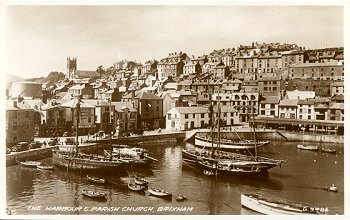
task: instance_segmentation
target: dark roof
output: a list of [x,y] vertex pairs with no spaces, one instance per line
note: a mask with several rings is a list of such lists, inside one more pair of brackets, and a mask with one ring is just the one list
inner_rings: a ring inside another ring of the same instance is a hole
[[86,78],[91,77],[100,77],[100,74],[98,72],[94,71],[80,70],[76,70],[75,72],[75,76],[76,75],[80,77]]
[[277,96],[268,96],[266,97],[265,98],[265,99],[261,101],[261,104],[278,104],[279,102],[279,97]]

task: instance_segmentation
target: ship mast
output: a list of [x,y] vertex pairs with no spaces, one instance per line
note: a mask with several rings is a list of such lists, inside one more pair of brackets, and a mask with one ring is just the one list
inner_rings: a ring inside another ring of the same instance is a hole
[[111,99],[108,99],[109,103],[109,124],[108,128],[109,136],[109,145],[111,149],[111,155],[110,160],[112,160],[113,149],[111,141],[112,136],[111,138],[111,126],[112,122],[111,109]]
[[78,141],[79,143],[78,136],[79,138],[78,133],[79,122],[80,114],[80,98],[77,98],[76,111],[77,112],[76,119],[77,124],[76,125],[76,137],[75,152],[75,157],[78,153]]
[[257,158],[257,151],[256,136],[255,126],[254,117],[254,105],[252,101],[252,119],[253,135],[254,139],[255,155],[255,161]]

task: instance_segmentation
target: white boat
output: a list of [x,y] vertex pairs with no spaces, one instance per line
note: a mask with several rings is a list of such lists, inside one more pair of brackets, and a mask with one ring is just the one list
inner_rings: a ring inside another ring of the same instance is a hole
[[140,192],[144,192],[144,191],[146,188],[146,186],[142,185],[140,185],[132,183],[128,183],[128,188],[133,191]]
[[318,149],[318,146],[312,145],[306,145],[301,144],[297,145],[298,150],[299,149],[306,150],[314,151],[318,151],[319,147]]
[[157,197],[166,198],[171,198],[172,194],[170,192],[160,189],[158,189],[154,187],[150,187],[149,189],[148,187],[148,190],[151,196],[152,195]]
[[18,162],[23,166],[28,167],[37,168],[37,166],[42,164],[42,162],[36,161],[21,161],[23,162]]
[[93,199],[106,200],[107,194],[104,192],[97,191],[93,190],[87,190],[83,189],[82,191],[82,195],[86,197],[92,198]]
[[296,202],[274,197],[258,194],[241,194],[241,205],[246,208],[250,209],[259,213],[269,215],[320,215],[328,213],[328,208],[312,206],[308,204],[304,203]]
[[43,170],[54,170],[54,166],[46,165],[37,165],[37,168]]
[[235,141],[221,138],[219,144],[219,141],[214,139],[212,142],[211,137],[207,138],[206,138],[196,134],[195,137],[195,145],[198,146],[203,147],[207,147],[211,146],[213,142],[213,147],[217,147],[220,143],[220,148],[224,150],[255,150],[255,149],[267,144],[271,142],[269,141],[263,141],[245,140]]
[[146,180],[140,177],[136,177],[135,176],[134,181],[137,185],[147,186],[149,182]]

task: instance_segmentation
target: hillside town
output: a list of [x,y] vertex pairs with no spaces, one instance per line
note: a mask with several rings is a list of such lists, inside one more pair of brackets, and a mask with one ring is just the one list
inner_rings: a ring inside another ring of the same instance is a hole
[[92,135],[102,130],[115,135],[117,128],[122,136],[141,135],[143,131],[163,129],[171,131],[180,131],[210,127],[209,107],[210,102],[214,102],[214,112],[216,112],[220,102],[221,113],[214,116],[220,118],[223,127],[229,129],[235,126],[249,123],[253,115],[257,125],[266,129],[286,129],[297,131],[301,129],[312,132],[323,132],[343,135],[344,129],[344,47],[335,48],[307,49],[296,44],[264,43],[253,42],[249,45],[240,45],[235,48],[218,49],[201,56],[190,55],[183,51],[171,52],[158,61],[153,59],[142,64],[135,61],[122,60],[114,63],[107,70],[100,66],[95,70],[80,70],[77,57],[67,57],[67,68],[65,78],[52,85],[33,82],[14,82],[8,94],[6,106],[6,143],[9,148],[20,142],[30,142],[36,137],[73,136],[76,130],[77,102],[80,101],[79,135]]

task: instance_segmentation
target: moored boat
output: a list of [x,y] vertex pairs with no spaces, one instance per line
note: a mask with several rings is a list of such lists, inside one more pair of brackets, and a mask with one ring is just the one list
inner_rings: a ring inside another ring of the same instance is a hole
[[298,144],[297,147],[299,149],[303,150],[318,151],[319,148],[317,147],[319,146],[311,145]]
[[135,184],[145,186],[147,186],[149,182],[143,178],[139,177],[135,177],[134,180]]
[[326,148],[321,148],[322,153],[323,152],[330,153],[336,153],[336,149]]
[[128,188],[133,191],[139,192],[143,192],[146,188],[145,186],[132,183],[128,183]]
[[20,162],[19,162],[22,166],[34,168],[37,168],[38,165],[42,165],[42,162],[36,161],[22,161]]
[[107,194],[104,192],[97,191],[93,190],[87,190],[83,189],[82,191],[82,195],[89,198],[101,200],[106,200]]
[[196,146],[205,147],[211,146],[213,144],[214,147],[217,147],[219,145],[222,150],[254,150],[271,142],[269,141],[263,141],[245,140],[235,141],[221,138],[220,141],[217,139],[206,138],[196,134],[195,137],[195,144]]
[[198,161],[197,163],[199,168],[202,169],[204,174],[209,176],[212,175],[236,176],[256,176],[267,175],[267,171],[259,169],[259,166],[253,167],[246,169],[233,166],[235,165],[229,164],[221,163],[221,161],[212,161],[214,162],[208,161]]
[[105,184],[106,183],[106,179],[95,177],[87,175],[87,180],[91,182],[93,182],[99,184]]
[[187,197],[184,195],[179,195],[176,197],[176,201],[180,202],[183,201],[187,200]]
[[54,166],[47,165],[41,164],[42,165],[37,165],[37,168],[43,170],[54,170]]
[[241,194],[241,205],[244,207],[263,214],[270,215],[311,215],[328,214],[328,208],[312,206],[308,204],[304,203],[296,202],[274,197],[258,194]]
[[330,186],[322,188],[327,191],[334,192],[338,192],[338,188],[333,184]]
[[151,196],[152,195],[157,197],[166,198],[171,198],[172,194],[170,192],[160,189],[154,187],[150,187],[149,189],[148,187],[148,190]]

